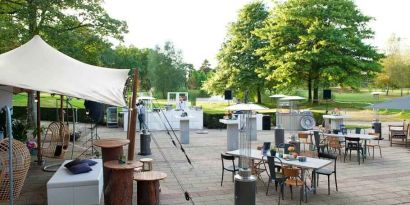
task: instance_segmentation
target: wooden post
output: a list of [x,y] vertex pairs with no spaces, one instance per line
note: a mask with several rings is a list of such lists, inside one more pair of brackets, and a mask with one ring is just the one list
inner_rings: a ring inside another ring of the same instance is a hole
[[130,108],[131,112],[130,127],[129,125],[128,134],[128,138],[130,141],[128,149],[128,160],[133,162],[134,158],[135,143],[136,125],[137,112],[136,107],[137,90],[138,78],[138,69],[137,67],[134,71],[134,75],[132,89],[132,104]]
[[60,98],[60,122],[64,123],[64,95],[61,95]]
[[41,115],[40,106],[41,108],[40,99],[40,92],[38,91],[36,92],[37,104],[37,163],[38,165],[42,165],[42,158],[41,135],[42,130],[41,129]]

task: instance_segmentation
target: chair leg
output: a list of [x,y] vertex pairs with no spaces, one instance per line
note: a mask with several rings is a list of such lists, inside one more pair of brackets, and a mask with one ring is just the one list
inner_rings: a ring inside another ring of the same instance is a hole
[[222,170],[222,174],[221,185],[222,187],[224,175],[224,170]]
[[330,195],[330,175],[328,175],[328,195]]
[[337,181],[336,172],[334,173],[335,179],[336,192],[337,191],[338,191]]
[[290,188],[291,196],[291,200],[293,200],[293,192],[291,184],[289,187]]
[[232,182],[234,182],[234,178],[235,172],[232,172]]
[[372,149],[373,147],[372,153],[373,151],[373,157],[372,157],[374,161],[374,151],[375,149],[373,145]]
[[266,197],[268,194],[269,188],[271,180],[268,180],[268,183],[266,193]]
[[316,183],[317,181],[317,187],[319,187],[319,174],[317,174]]
[[357,155],[359,166],[360,164],[360,149],[358,147],[357,151]]
[[381,147],[379,145],[380,156],[382,159],[382,154]]

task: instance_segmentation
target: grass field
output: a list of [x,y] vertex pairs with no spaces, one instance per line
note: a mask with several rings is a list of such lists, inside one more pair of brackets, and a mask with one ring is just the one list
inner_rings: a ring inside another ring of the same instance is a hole
[[[373,96],[367,91],[355,92],[333,92],[333,100],[328,102],[321,101],[319,104],[313,104],[306,102],[300,104],[298,108],[305,109],[309,109],[313,111],[319,111],[332,110],[335,108],[339,108],[345,110],[360,110],[367,109],[366,107],[372,104],[392,99],[400,96],[400,92],[396,90],[390,92],[389,96],[382,95],[378,98]],[[220,102],[216,103],[208,102],[197,102],[196,105],[201,106],[206,113],[226,113],[225,108],[230,104],[227,102]],[[41,96],[41,107],[59,107],[60,96],[51,96],[50,94],[42,93]],[[396,115],[400,118],[405,119],[410,119],[410,111],[392,110],[381,110],[378,112],[382,115]],[[27,94],[25,93],[15,94],[13,98],[13,106],[27,106]],[[269,108],[274,108],[269,111],[274,111],[276,107],[275,101],[265,96],[263,105]],[[84,100],[74,98],[69,101],[76,107],[83,108],[84,106]],[[167,104],[166,99],[158,99],[154,101],[155,107],[161,107]],[[307,97],[307,91],[303,91],[299,93],[302,96]],[[407,95],[407,89],[405,93]]]

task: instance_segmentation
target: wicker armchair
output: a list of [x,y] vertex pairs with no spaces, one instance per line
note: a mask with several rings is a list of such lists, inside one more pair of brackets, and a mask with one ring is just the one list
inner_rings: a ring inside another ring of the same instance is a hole
[[[13,192],[14,199],[18,198],[23,187],[30,165],[31,158],[27,146],[23,143],[17,140],[13,140]],[[0,201],[6,200],[10,200],[10,188],[9,161],[8,157],[9,147],[9,142],[8,138],[0,141]]]
[[[48,127],[44,137],[42,148],[42,156],[49,158],[60,159],[64,159],[65,153],[67,150],[69,142],[70,137],[69,135],[69,131],[68,127],[63,124],[65,123],[59,122],[52,122]],[[62,164],[53,164],[49,165],[45,165],[43,168],[44,171],[49,171],[54,172],[56,171],[55,167],[53,170],[52,168],[60,165]]]

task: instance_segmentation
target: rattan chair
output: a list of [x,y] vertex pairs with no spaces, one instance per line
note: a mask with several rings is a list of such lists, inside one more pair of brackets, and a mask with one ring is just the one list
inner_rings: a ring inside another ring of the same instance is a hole
[[[18,198],[23,187],[30,165],[31,160],[29,151],[24,143],[17,140],[13,140],[13,192],[14,199]],[[10,182],[8,153],[9,151],[9,142],[8,138],[7,138],[0,141],[0,201],[6,200],[10,200]]]
[[[42,156],[49,158],[58,159],[63,159],[68,147],[70,137],[69,134],[69,130],[67,126],[63,123],[61,122],[52,122],[48,127],[44,137],[42,148]],[[44,171],[53,172],[55,172],[61,164],[62,163],[59,163],[55,164],[45,165],[43,168]]]

